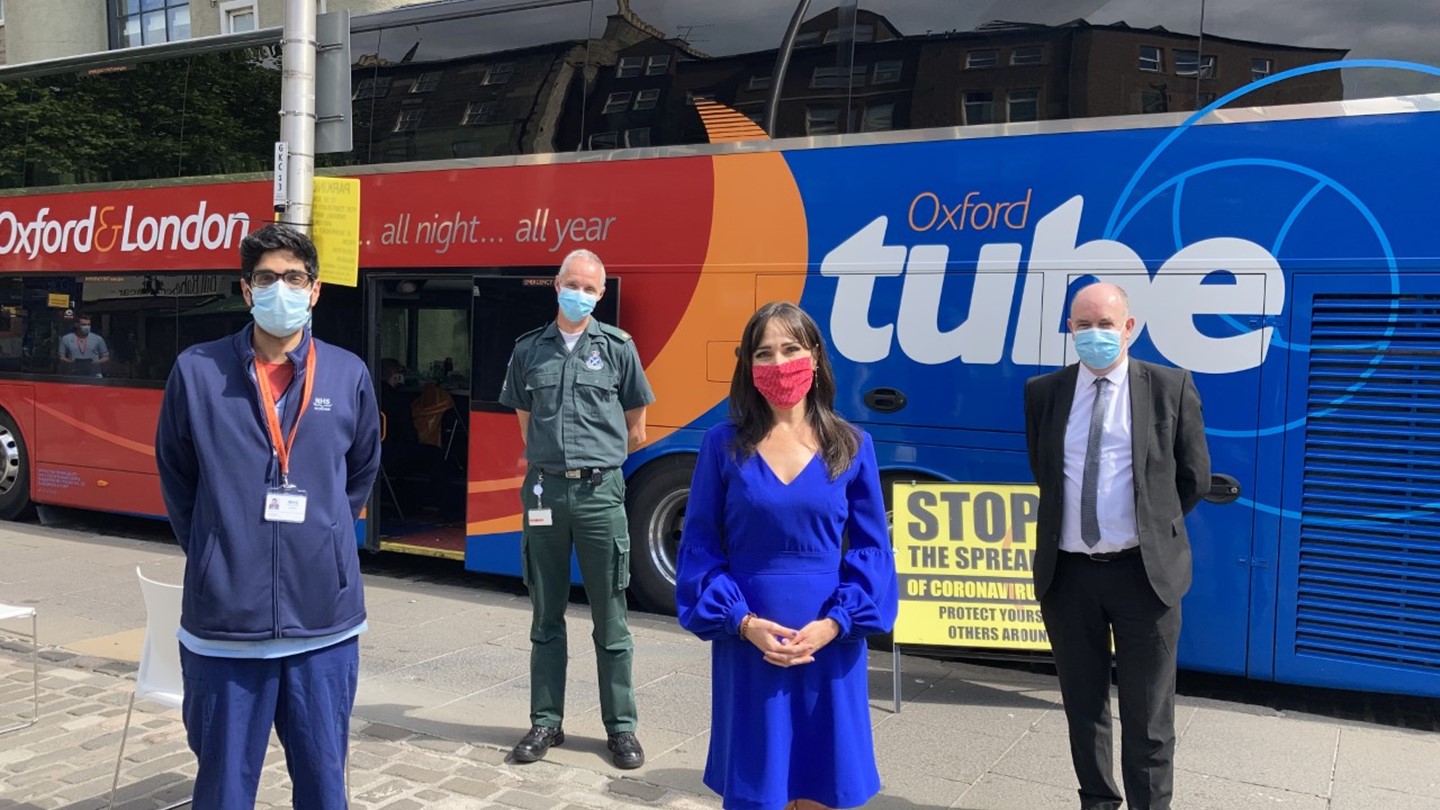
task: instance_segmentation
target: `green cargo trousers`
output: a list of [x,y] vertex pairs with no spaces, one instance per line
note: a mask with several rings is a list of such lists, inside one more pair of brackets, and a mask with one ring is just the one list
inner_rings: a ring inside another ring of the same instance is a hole
[[[633,641],[627,624],[626,591],[629,581],[629,535],[624,503],[625,485],[621,470],[609,470],[597,486],[589,478],[567,479],[560,475],[543,473],[542,494],[537,498],[533,491],[540,472],[531,468],[521,489],[526,522],[522,541],[523,576],[532,599],[531,656],[531,724],[559,728],[563,719],[568,655],[565,614],[571,589],[571,556],[573,547],[591,610],[602,718],[608,734],[635,731],[637,714],[632,682]],[[552,526],[530,526],[529,513],[538,502],[551,511]]]

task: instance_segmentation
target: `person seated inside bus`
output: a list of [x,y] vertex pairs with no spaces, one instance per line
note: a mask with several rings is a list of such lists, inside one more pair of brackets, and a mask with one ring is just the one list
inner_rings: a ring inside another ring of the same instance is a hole
[[444,490],[444,468],[441,449],[421,441],[414,410],[417,400],[415,395],[405,390],[405,367],[394,358],[383,358],[381,364],[380,408],[382,415],[382,463],[385,474],[390,477],[399,498],[403,500],[402,512],[413,506],[425,510],[437,510]]
[[77,315],[74,320],[74,331],[61,337],[58,354],[61,374],[100,377],[103,365],[109,361],[108,347],[103,337],[91,331],[91,318],[85,315]]

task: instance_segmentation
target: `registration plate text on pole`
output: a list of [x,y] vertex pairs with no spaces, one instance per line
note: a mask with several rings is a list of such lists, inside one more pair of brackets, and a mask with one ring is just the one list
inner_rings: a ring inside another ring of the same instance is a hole
[[288,144],[284,141],[276,141],[274,151],[273,205],[278,210],[284,209],[288,203],[288,185],[287,181],[288,167]]

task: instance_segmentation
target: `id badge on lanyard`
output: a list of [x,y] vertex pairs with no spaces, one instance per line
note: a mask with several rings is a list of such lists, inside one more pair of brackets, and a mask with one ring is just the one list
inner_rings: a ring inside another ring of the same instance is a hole
[[318,371],[314,338],[311,337],[305,378],[302,388],[302,399],[288,438],[283,434],[278,407],[278,399],[271,387],[267,374],[256,365],[256,379],[261,395],[261,403],[273,449],[280,465],[281,485],[267,487],[263,509],[264,520],[271,522],[303,523],[306,515],[307,493],[293,485],[289,478],[290,460],[300,422],[311,399],[315,377]]
[[536,497],[536,507],[527,511],[527,522],[529,526],[536,527],[553,526],[553,519],[552,510],[543,506],[543,473],[539,473],[535,484],[531,490]]
[[265,520],[273,522],[296,523],[303,523],[305,519],[307,500],[306,492],[297,488],[271,487],[266,492]]

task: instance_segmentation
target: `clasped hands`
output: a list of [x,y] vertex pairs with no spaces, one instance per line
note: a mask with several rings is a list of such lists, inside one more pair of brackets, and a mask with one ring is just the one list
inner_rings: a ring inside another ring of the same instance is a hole
[[839,625],[834,619],[826,618],[810,622],[798,630],[791,629],[772,621],[756,617],[751,619],[744,625],[743,636],[761,651],[766,661],[776,666],[789,667],[813,662],[815,653],[835,639],[839,633]]

